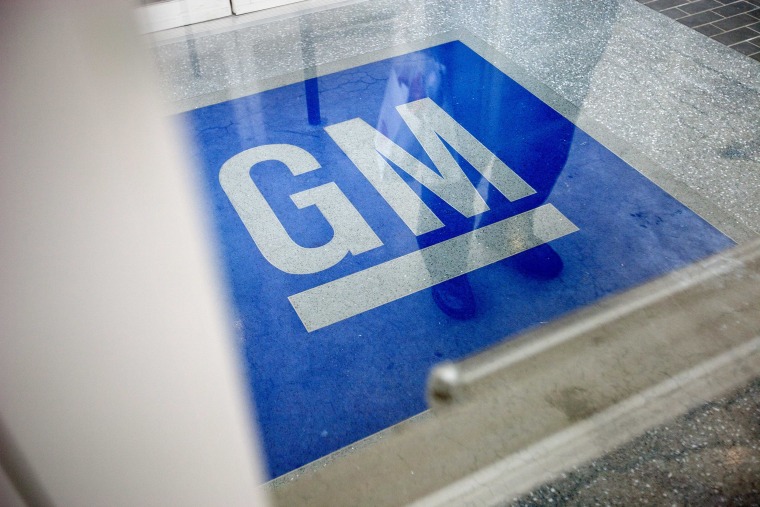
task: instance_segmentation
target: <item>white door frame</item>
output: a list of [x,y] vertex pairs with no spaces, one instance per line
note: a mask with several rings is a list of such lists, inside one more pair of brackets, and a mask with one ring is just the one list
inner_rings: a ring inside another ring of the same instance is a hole
[[230,0],[169,0],[138,7],[137,13],[142,33],[148,33],[183,26],[228,16],[232,14]]
[[237,15],[286,5],[298,2],[304,0],[231,0],[233,13]]

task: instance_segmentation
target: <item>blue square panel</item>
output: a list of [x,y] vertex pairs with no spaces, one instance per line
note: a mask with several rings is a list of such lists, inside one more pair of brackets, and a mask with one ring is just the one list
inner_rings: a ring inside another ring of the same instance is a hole
[[462,358],[522,331],[686,265],[733,245],[731,240],[461,42],[456,41],[184,113],[183,118],[190,125],[242,337],[241,348],[272,476],[277,476],[423,411],[426,374],[439,361]]

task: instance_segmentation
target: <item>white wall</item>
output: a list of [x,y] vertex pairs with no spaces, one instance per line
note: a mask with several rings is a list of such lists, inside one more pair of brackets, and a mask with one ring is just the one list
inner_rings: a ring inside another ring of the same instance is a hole
[[176,132],[161,113],[163,108],[133,27],[130,3],[111,0],[51,0],[0,3],[0,400],[0,420],[15,441],[37,486],[57,505],[220,505],[258,505],[265,501],[257,487],[261,477],[252,431],[222,294],[187,161]]

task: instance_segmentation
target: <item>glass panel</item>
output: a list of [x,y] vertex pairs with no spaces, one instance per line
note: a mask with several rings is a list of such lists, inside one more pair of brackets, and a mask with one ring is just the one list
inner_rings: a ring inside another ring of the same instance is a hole
[[[501,371],[537,350],[547,377],[535,377],[537,386],[558,388],[534,403],[551,405],[542,420],[535,409],[535,427],[561,413],[552,432],[592,417],[617,404],[740,344],[732,341],[656,342],[665,326],[648,328],[649,304],[675,305],[662,318],[678,314],[676,288],[697,292],[704,277],[716,275],[709,257],[720,253],[727,267],[745,258],[730,249],[757,237],[759,181],[757,150],[758,100],[758,64],[632,1],[584,2],[475,2],[359,2],[289,18],[157,44],[155,50],[170,101],[188,129],[236,313],[235,322],[273,478],[338,450],[344,457],[358,440],[376,434],[362,446],[374,446],[382,431],[401,421],[421,441],[453,421],[466,425],[468,416],[425,415],[427,375],[438,364],[431,388],[434,402],[445,408],[459,386],[526,380]],[[591,387],[612,383],[604,403],[588,400],[570,378],[583,356],[591,363]],[[631,311],[626,332],[609,330],[615,346],[600,352],[593,338],[576,331],[597,329]],[[461,476],[506,457],[463,452]],[[507,399],[507,389],[484,390],[462,387],[466,400]],[[622,381],[612,359],[637,347],[638,355]],[[433,449],[420,466],[442,474]],[[468,401],[472,421],[485,417],[478,401]],[[636,328],[649,331],[633,347],[630,341]],[[473,441],[487,433],[473,422]],[[339,459],[319,462],[329,468]]]
[[425,376],[436,362],[460,359],[510,336],[727,248],[732,241],[461,42],[453,42],[192,111],[183,116],[191,131],[212,208],[244,343],[243,348],[273,473],[279,475],[425,410]]

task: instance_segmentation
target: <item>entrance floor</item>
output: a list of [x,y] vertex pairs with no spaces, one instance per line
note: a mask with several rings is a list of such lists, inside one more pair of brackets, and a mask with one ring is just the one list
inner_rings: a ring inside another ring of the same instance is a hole
[[[409,1],[371,0],[334,3],[304,2],[301,10],[285,9],[153,34],[153,49],[168,105],[187,130],[195,178],[201,183],[234,311],[236,328],[271,476],[282,476],[426,411],[426,378],[434,366],[459,361],[568,315],[603,307],[610,298],[757,238],[760,225],[760,68],[755,50],[757,25],[740,21],[759,12],[752,0],[705,8],[705,0],[666,7],[663,1]],[[580,414],[587,402],[558,388]],[[716,18],[694,25],[696,15]]]

